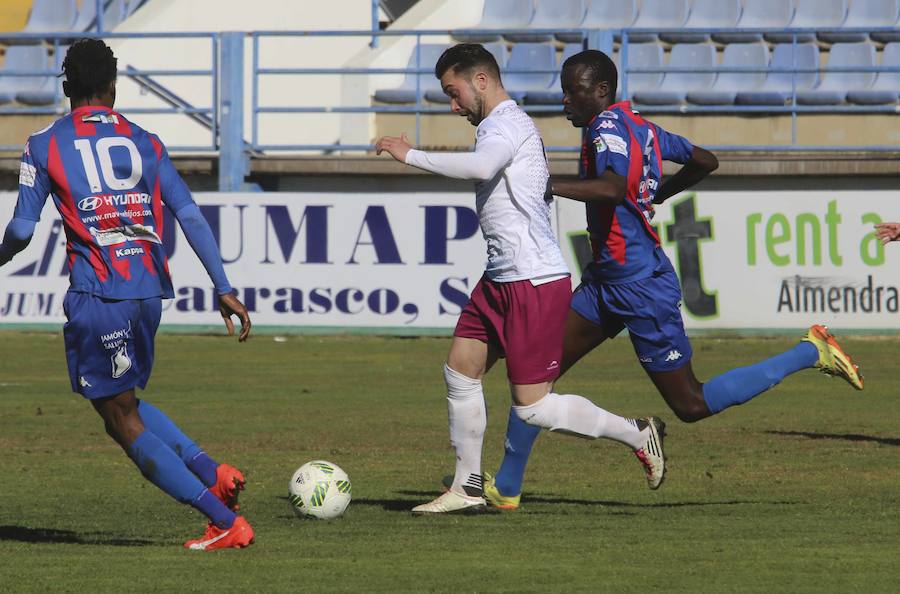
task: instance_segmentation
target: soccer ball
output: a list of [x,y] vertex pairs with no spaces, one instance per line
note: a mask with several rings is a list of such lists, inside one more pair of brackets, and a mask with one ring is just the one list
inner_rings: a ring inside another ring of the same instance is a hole
[[333,519],[342,515],[351,501],[351,483],[347,474],[335,464],[325,461],[317,460],[308,462],[295,471],[289,483],[289,499],[296,514],[301,517],[312,517],[322,519]]

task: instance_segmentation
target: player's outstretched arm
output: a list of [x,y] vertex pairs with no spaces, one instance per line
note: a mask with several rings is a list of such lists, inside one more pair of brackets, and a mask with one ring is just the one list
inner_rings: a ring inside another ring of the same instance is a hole
[[665,180],[657,192],[653,200],[654,204],[660,204],[667,199],[693,186],[718,168],[718,160],[713,153],[698,146],[694,146],[690,158],[677,173]]
[[900,222],[888,222],[886,223],[880,223],[875,225],[876,235],[884,245],[893,241],[900,241]]
[[626,198],[627,182],[626,178],[617,174],[610,170],[606,170],[603,174],[594,179],[572,180],[562,180],[552,179],[552,191],[554,195],[576,200],[582,202],[595,204],[618,205]]
[[509,142],[499,134],[484,135],[477,140],[475,151],[469,152],[429,152],[413,149],[404,133],[399,137],[381,137],[376,143],[376,154],[387,152],[397,160],[420,169],[448,177],[472,181],[486,181],[492,179],[512,160],[515,150]]
[[36,222],[32,220],[22,218],[14,217],[6,228],[2,243],[0,243],[0,267],[8,262],[18,253],[25,249],[30,242],[34,232]]

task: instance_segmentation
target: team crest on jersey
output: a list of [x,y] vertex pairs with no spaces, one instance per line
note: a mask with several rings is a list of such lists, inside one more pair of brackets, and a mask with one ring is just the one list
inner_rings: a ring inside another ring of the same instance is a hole
[[601,136],[597,136],[593,141],[597,154],[601,153],[607,150],[607,145]]
[[111,357],[112,367],[112,378],[117,379],[126,373],[132,367],[132,362],[126,351],[126,345],[121,345]]

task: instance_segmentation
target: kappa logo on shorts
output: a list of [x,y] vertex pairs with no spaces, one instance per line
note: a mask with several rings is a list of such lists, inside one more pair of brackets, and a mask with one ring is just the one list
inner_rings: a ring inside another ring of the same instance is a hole
[[669,352],[665,358],[664,361],[668,362],[675,361],[681,358],[682,354],[677,350],[674,349],[669,351]]
[[126,351],[126,345],[121,345],[111,357],[112,365],[112,376],[114,379],[118,379],[128,371],[132,367],[132,362]]
[[91,384],[86,380],[84,376],[80,376],[79,381],[80,387],[84,388],[87,387],[92,387],[92,384]]

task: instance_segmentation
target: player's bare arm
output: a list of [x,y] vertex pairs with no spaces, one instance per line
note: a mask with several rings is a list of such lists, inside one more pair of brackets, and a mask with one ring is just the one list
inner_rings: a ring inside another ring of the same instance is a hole
[[626,196],[627,182],[626,178],[608,170],[599,177],[594,179],[566,180],[552,180],[552,194],[559,196],[586,203],[609,205],[615,206],[623,202]]
[[900,222],[889,222],[885,223],[880,223],[875,225],[876,235],[881,241],[884,244],[900,240]]
[[678,172],[664,181],[657,192],[653,201],[656,204],[660,204],[667,199],[695,185],[718,168],[718,160],[713,153],[695,145],[690,158]]

